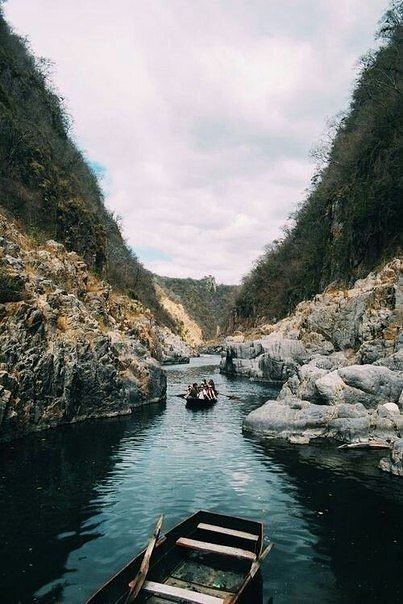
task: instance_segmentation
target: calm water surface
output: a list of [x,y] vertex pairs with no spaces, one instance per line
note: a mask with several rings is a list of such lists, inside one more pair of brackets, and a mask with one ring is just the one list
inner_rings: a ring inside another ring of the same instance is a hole
[[[207,509],[261,520],[265,523],[267,540],[275,541],[275,548],[264,564],[265,602],[276,604],[303,603],[403,602],[403,551],[402,542],[403,481],[381,473],[375,466],[384,452],[339,451],[333,446],[292,447],[283,443],[267,442],[242,434],[241,425],[243,416],[275,394],[262,384],[230,380],[218,374],[217,358],[202,357],[185,366],[168,368],[168,395],[166,404],[141,409],[135,417],[89,423],[61,429],[17,442],[0,451],[0,603],[62,602],[79,604],[146,544],[158,515],[164,511],[166,530],[198,509]],[[214,376],[219,392],[239,395],[239,401],[221,397],[219,403],[209,410],[188,411],[176,394],[185,390],[186,384]]]

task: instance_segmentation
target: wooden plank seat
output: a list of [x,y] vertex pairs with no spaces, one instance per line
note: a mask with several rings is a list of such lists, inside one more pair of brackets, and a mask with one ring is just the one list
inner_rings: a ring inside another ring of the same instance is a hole
[[176,545],[210,553],[226,555],[244,559],[248,559],[252,561],[256,561],[256,555],[250,551],[238,548],[200,541],[183,537],[181,537],[176,541]]
[[227,528],[215,525],[204,523],[199,523],[197,528],[230,536],[237,537],[247,540],[257,542],[260,537],[257,535],[242,531]]
[[224,599],[198,592],[163,583],[159,583],[151,581],[146,581],[143,586],[143,590],[149,593],[169,599],[173,601],[179,601],[191,604],[224,604]]

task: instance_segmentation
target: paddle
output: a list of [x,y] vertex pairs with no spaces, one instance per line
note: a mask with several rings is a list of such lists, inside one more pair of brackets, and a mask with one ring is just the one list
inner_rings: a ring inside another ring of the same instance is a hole
[[162,514],[158,520],[153,533],[146,550],[138,572],[134,579],[129,583],[130,591],[125,601],[125,604],[129,604],[135,600],[143,585],[149,569],[150,559],[159,535],[164,516]]
[[[259,569],[263,561],[273,548],[275,543],[270,543],[263,551],[259,557],[256,561],[254,561],[248,574],[246,575],[245,580],[246,582],[252,580],[255,575]],[[224,604],[232,604],[234,601],[234,597],[237,597],[237,595],[224,600]]]
[[263,551],[257,560],[253,563],[249,572],[248,575],[251,578],[253,578],[260,567],[263,561],[271,551],[274,547],[274,543],[270,543]]

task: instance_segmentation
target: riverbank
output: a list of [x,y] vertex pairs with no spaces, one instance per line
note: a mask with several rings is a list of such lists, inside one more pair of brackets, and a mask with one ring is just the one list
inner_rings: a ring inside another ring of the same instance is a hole
[[245,419],[244,428],[267,438],[283,438],[292,443],[307,444],[315,439],[330,439],[343,443],[360,443],[383,442],[390,450],[390,456],[381,463],[381,469],[403,477],[403,461],[401,436],[403,428],[403,337],[401,328],[403,315],[402,260],[395,259],[380,270],[355,283],[354,287],[348,290],[331,287],[311,301],[301,303],[292,315],[273,325],[262,325],[254,334],[254,339],[249,341],[243,336],[227,339],[227,345],[220,367],[223,374],[273,382],[283,386],[276,400],[268,401]]

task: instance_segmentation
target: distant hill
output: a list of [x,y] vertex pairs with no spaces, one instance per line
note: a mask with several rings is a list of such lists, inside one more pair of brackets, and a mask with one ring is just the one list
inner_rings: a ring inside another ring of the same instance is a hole
[[104,206],[102,193],[95,176],[83,155],[69,136],[69,119],[63,105],[63,101],[48,80],[46,61],[36,58],[30,53],[24,40],[12,32],[2,16],[0,8],[0,206],[7,211],[11,219],[17,219],[22,228],[40,243],[52,239],[62,242],[68,250],[74,250],[84,258],[90,269],[152,310],[157,320],[176,330],[176,324],[158,301],[151,272],[147,271],[124,242],[116,221]]
[[331,146],[322,149],[322,167],[312,180],[310,191],[306,199],[294,213],[291,225],[285,229],[283,238],[270,244],[244,281],[235,305],[235,321],[230,325],[233,329],[241,325],[271,322],[288,314],[301,300],[310,298],[331,283],[349,284],[401,252],[403,228],[403,181],[402,177],[403,155],[402,133],[403,121],[403,58],[402,54],[403,34],[403,2],[393,3],[382,19],[378,35],[383,43],[376,52],[370,52],[361,61],[361,68],[348,112],[340,119]]
[[155,277],[157,282],[166,292],[169,297],[177,303],[181,304],[189,315],[201,328],[204,340],[214,340],[222,334],[228,322],[228,318],[234,303],[239,287],[231,285],[217,285],[213,276],[207,276],[200,280],[172,278],[164,277]]

